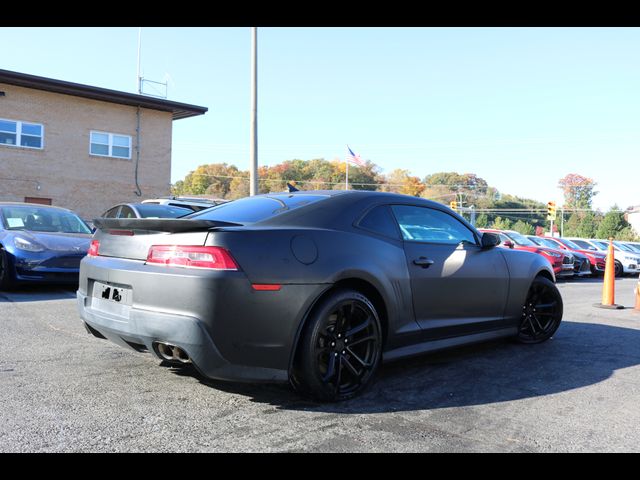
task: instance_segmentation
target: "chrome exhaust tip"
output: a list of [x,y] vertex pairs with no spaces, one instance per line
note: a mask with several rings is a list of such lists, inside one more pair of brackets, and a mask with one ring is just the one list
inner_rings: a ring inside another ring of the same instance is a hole
[[171,361],[178,361],[186,364],[191,362],[191,360],[187,353],[181,348],[177,346],[166,343],[160,342],[155,342],[156,350],[161,357],[166,360]]

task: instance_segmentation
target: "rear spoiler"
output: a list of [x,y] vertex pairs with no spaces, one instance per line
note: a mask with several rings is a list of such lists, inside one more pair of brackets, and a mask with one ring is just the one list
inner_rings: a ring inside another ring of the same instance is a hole
[[92,220],[96,227],[101,230],[119,229],[120,230],[142,230],[174,233],[203,230],[219,227],[236,226],[243,226],[237,223],[212,220],[181,219],[153,218],[137,218],[133,219],[113,218],[96,218]]

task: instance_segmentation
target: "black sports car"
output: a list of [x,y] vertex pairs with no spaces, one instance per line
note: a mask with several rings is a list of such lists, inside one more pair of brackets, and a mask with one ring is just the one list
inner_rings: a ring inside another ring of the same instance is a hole
[[318,399],[332,401],[353,397],[370,384],[380,362],[478,341],[510,336],[528,344],[550,339],[561,322],[563,305],[549,261],[533,253],[495,248],[500,239],[489,233],[482,235],[457,214],[439,203],[405,195],[359,191],[309,191],[255,196],[216,206],[183,219],[95,219],[97,229],[88,255],[82,262],[77,305],[89,333],[139,351],[150,351],[162,360],[191,363],[205,376],[218,379],[253,381],[290,381],[296,388]]

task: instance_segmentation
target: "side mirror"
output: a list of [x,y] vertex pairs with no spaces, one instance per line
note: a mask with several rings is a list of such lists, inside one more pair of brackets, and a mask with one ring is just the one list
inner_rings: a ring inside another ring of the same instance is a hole
[[485,232],[482,236],[481,241],[481,245],[483,249],[487,249],[492,248],[500,244],[500,240],[499,236],[493,233],[489,232]]
[[511,249],[513,249],[515,245],[512,241],[508,240],[507,240],[503,242],[503,245]]

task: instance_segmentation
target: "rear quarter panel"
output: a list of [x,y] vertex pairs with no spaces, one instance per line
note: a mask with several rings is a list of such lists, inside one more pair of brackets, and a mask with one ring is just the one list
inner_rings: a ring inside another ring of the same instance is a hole
[[[276,228],[237,231],[211,232],[206,244],[222,246],[228,249],[252,283],[307,284],[325,284],[327,289],[340,280],[356,278],[366,281],[375,287],[384,300],[387,311],[389,332],[396,334],[391,336],[391,348],[396,336],[420,330],[414,318],[409,277],[402,242],[358,231],[346,231],[326,229]],[[307,312],[298,312],[298,322],[303,319]]]

